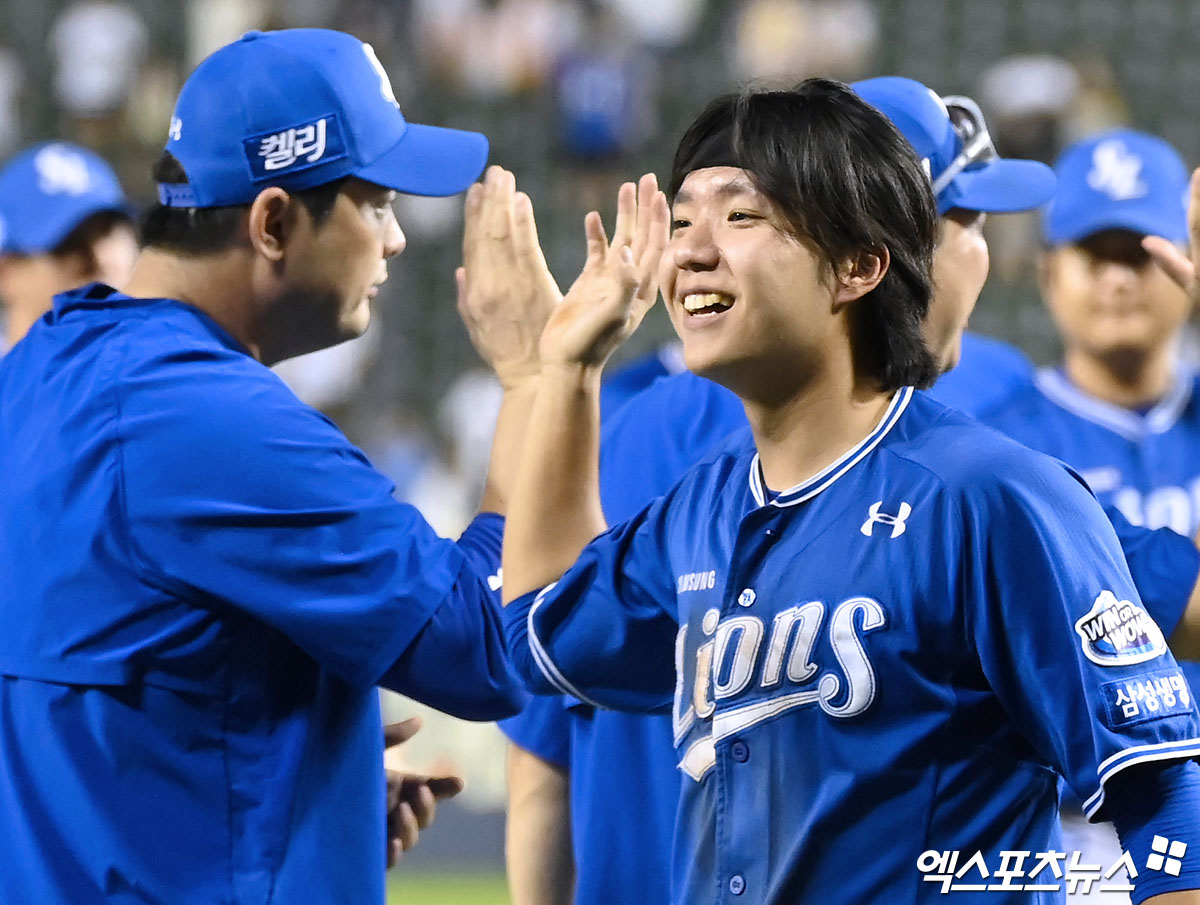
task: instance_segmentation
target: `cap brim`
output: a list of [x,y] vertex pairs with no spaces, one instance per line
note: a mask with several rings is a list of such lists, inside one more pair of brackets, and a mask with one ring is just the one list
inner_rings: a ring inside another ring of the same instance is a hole
[[378,159],[355,174],[360,179],[407,194],[427,196],[448,196],[463,192],[478,179],[486,164],[489,150],[488,140],[482,133],[409,123],[400,141]]
[[1081,216],[1076,213],[1066,227],[1048,218],[1044,224],[1043,235],[1048,244],[1053,245],[1078,242],[1096,233],[1110,229],[1123,229],[1141,235],[1162,236],[1173,242],[1186,242],[1188,237],[1186,217],[1181,215],[1173,226],[1165,223],[1161,209],[1149,210],[1135,206],[1126,206],[1119,208],[1097,206],[1094,211],[1086,212]]
[[1056,178],[1051,167],[1037,161],[1017,159],[997,159],[978,169],[964,171],[955,178],[945,199],[938,199],[942,214],[951,207],[976,211],[1002,213],[1035,209],[1049,202],[1055,194]]
[[36,221],[20,229],[13,229],[4,250],[25,254],[39,254],[53,251],[81,224],[90,217],[96,214],[109,212],[118,213],[133,219],[133,214],[128,205],[122,201],[107,199],[95,199],[91,202],[74,200],[69,203],[44,204]]

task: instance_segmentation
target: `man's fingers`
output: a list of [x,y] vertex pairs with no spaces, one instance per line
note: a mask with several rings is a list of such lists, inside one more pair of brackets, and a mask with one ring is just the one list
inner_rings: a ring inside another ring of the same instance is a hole
[[473,257],[478,246],[482,208],[485,191],[483,184],[476,182],[468,188],[464,206],[463,261],[469,268],[473,263]]
[[407,801],[402,801],[398,807],[389,814],[389,838],[398,841],[402,850],[407,851],[414,847],[419,835],[419,825],[412,807]]
[[513,204],[515,193],[515,178],[512,173],[498,166],[494,165],[488,168],[485,179],[486,197],[484,207],[484,219],[483,228],[487,239],[509,242],[512,235],[512,224]]
[[646,173],[640,179],[637,186],[637,229],[632,244],[635,261],[640,261],[648,244],[652,230],[651,219],[654,213],[654,204],[658,191],[656,176],[652,173]]
[[1194,289],[1196,278],[1195,265],[1176,245],[1165,238],[1156,236],[1145,236],[1142,241],[1142,246],[1151,256],[1160,268],[1178,285],[1189,292]]
[[458,776],[442,776],[440,777],[429,777],[426,781],[427,786],[437,800],[444,800],[455,797],[465,789],[465,780]]
[[591,211],[585,217],[584,226],[587,248],[587,261],[584,269],[602,264],[608,249],[608,241],[601,217],[597,211]]
[[387,846],[387,853],[386,866],[389,870],[395,867],[399,862],[402,850],[399,840],[389,838]]
[[637,209],[637,187],[632,183],[622,183],[618,191],[617,204],[617,213],[612,242],[613,248],[631,245],[636,234],[638,214]]
[[422,726],[421,716],[414,716],[398,723],[384,725],[384,735],[385,747],[389,748],[406,741],[416,734]]

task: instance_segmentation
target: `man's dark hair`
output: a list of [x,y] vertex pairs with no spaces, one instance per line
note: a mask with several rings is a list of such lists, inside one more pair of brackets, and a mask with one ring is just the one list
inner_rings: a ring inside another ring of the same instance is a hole
[[[142,247],[159,249],[186,256],[201,255],[221,251],[230,247],[238,240],[244,216],[250,205],[239,205],[205,208],[180,208],[156,204],[144,211],[139,226],[139,240]],[[342,178],[313,188],[291,193],[305,208],[317,227],[329,216],[346,180]],[[155,183],[172,184],[187,184],[188,178],[182,164],[170,152],[164,151],[153,167],[152,174]]]
[[746,170],[757,188],[775,203],[796,237],[814,242],[830,268],[885,246],[890,254],[890,268],[878,287],[851,304],[850,315],[856,367],[890,390],[904,385],[929,386],[938,375],[937,363],[924,342],[923,323],[932,295],[932,261],[939,234],[939,222],[929,180],[911,146],[890,121],[843,84],[825,79],[808,79],[790,91],[749,91],[716,98],[689,126],[677,148],[669,180],[669,195],[672,199],[690,171],[708,166],[732,166]]

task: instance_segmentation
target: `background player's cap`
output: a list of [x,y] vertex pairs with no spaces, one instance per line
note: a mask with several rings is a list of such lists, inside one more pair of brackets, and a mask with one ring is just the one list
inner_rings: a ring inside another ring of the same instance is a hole
[[994,147],[982,115],[974,101],[965,97],[940,97],[924,84],[908,78],[889,76],[858,81],[851,86],[861,97],[888,117],[915,148],[929,172],[940,215],[954,208],[988,212],[1013,212],[1039,207],[1052,198],[1055,182],[1053,172],[1044,163],[1028,160],[1001,158]]
[[267,32],[252,31],[204,59],[184,83],[172,117],[166,149],[181,162],[188,184],[159,184],[160,202],[174,207],[210,207],[250,203],[263,188],[275,186],[298,192],[350,175],[406,194],[441,196],[463,192],[483,171],[489,142],[482,134],[405,122],[387,77],[371,46],[346,33],[323,29],[291,29]]
[[42,254],[52,251],[78,226],[91,215],[107,211],[129,214],[128,203],[115,174],[106,162],[92,151],[69,143],[44,143],[25,149],[0,169],[0,254]]
[[1177,242],[1185,242],[1188,236],[1187,215],[1189,172],[1178,152],[1166,141],[1155,136],[1127,129],[1118,129],[1104,132],[1068,146],[1054,163],[1059,186],[1043,220],[1043,232],[1046,242],[1052,245],[1076,242],[1104,229],[1121,228],[1141,234],[1158,235]]

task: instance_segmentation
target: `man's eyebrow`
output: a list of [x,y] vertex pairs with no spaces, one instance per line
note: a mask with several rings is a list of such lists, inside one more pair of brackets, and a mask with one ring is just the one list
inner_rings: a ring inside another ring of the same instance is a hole
[[[725,198],[753,193],[757,190],[748,177],[739,176],[720,186],[713,194],[715,198]],[[676,194],[674,200],[674,204],[688,203],[694,200],[691,194],[685,189],[681,188]]]

